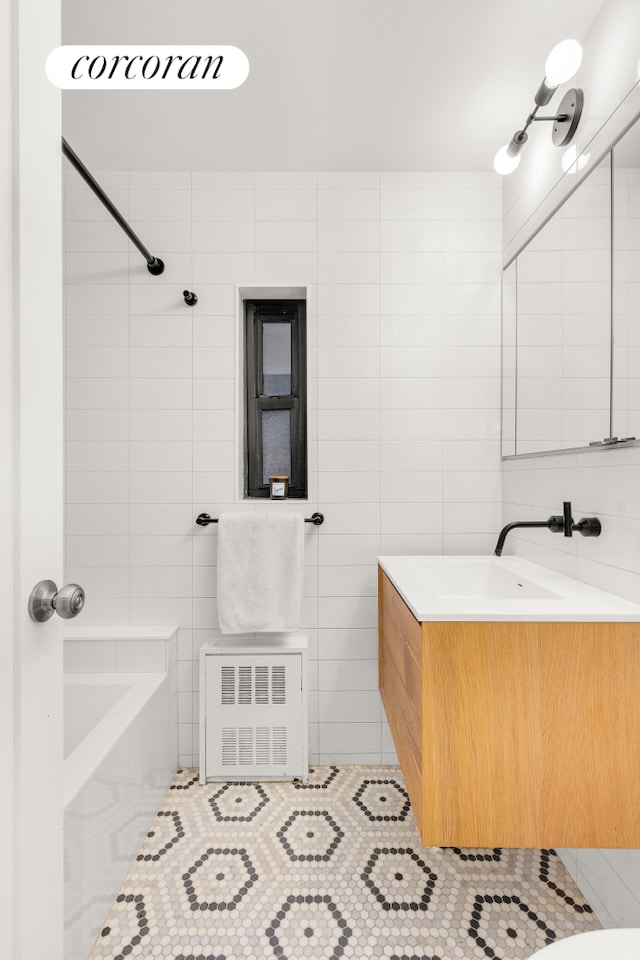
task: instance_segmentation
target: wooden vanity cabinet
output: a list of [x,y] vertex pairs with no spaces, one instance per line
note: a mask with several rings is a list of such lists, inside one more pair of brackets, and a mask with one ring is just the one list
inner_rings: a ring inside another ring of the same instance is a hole
[[640,625],[626,622],[418,622],[383,570],[379,568],[379,681],[381,694],[419,831],[424,846],[491,847],[640,847]]

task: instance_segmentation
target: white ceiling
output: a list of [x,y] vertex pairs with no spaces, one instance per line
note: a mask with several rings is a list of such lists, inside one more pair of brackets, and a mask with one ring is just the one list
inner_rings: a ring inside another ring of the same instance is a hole
[[236,91],[196,92],[65,92],[63,96],[63,133],[91,169],[428,170],[491,170],[494,152],[522,125],[533,104],[533,95],[542,78],[547,53],[555,43],[569,35],[582,40],[604,2],[599,0],[231,0],[63,0],[63,43],[204,43],[237,45],[247,53],[251,67],[248,81]]

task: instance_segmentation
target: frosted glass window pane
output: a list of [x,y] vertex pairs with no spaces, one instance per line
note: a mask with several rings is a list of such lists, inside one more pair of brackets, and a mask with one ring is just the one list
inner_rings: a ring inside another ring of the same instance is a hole
[[291,395],[291,323],[278,323],[272,322],[263,324],[263,394],[268,396]]
[[262,414],[262,453],[263,473],[262,482],[268,484],[271,475],[281,475],[291,477],[291,431],[290,410],[264,410]]

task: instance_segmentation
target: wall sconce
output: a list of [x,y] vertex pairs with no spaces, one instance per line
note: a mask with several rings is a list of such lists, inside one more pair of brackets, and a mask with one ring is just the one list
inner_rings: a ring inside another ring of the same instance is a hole
[[500,175],[508,175],[516,169],[520,161],[520,151],[528,139],[527,128],[535,121],[553,121],[552,138],[553,144],[559,147],[568,145],[576,132],[582,113],[584,98],[582,89],[570,89],[564,96],[559,104],[558,113],[554,116],[537,116],[537,110],[549,103],[558,86],[573,77],[580,65],[582,58],[582,49],[577,40],[567,39],[556,45],[550,53],[545,63],[545,76],[534,97],[536,105],[528,117],[522,130],[516,131],[508,145],[503,146],[496,154],[494,160],[494,168]]

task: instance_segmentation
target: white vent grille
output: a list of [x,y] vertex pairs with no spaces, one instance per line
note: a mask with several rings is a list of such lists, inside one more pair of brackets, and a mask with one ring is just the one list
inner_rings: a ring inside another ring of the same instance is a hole
[[286,669],[284,665],[262,665],[258,666],[246,665],[233,666],[227,665],[221,667],[220,701],[223,706],[248,705],[286,704],[287,700]]
[[302,688],[302,657],[299,651],[284,653],[240,655],[227,649],[204,656],[203,683],[202,688],[205,706],[203,738],[206,744],[203,753],[207,779],[288,779],[294,777],[306,777],[305,762],[306,718],[303,708],[305,701]]
[[253,727],[223,727],[221,731],[222,757],[222,766],[227,767],[250,766],[263,767],[273,765],[285,765],[287,761],[287,728],[283,726],[272,727],[265,726]]

